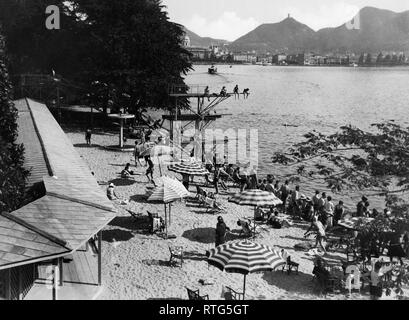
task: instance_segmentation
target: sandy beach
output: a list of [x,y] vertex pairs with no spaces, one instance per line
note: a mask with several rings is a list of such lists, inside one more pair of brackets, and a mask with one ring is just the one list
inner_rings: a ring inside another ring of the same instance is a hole
[[[201,295],[208,294],[211,300],[221,300],[222,286],[229,286],[235,290],[242,291],[243,276],[239,274],[229,274],[207,264],[205,252],[214,246],[215,230],[218,215],[206,214],[204,209],[189,201],[173,203],[171,222],[168,233],[176,235],[177,239],[165,240],[156,235],[149,234],[146,229],[147,211],[156,212],[164,217],[164,205],[148,203],[145,196],[148,187],[152,187],[145,175],[146,168],[134,168],[134,161],[132,153],[120,153],[106,150],[102,147],[117,144],[118,136],[112,133],[95,133],[92,138],[92,147],[87,147],[84,140],[84,133],[66,128],[65,131],[80,154],[95,174],[96,180],[116,184],[116,192],[121,198],[131,200],[127,206],[117,205],[118,217],[103,231],[103,269],[104,289],[98,299],[187,299],[186,287],[194,290],[199,289]],[[313,257],[307,256],[305,251],[296,251],[293,245],[306,241],[303,236],[308,224],[301,221],[290,228],[275,229],[265,226],[255,241],[279,249],[285,249],[291,254],[292,260],[300,264],[298,275],[294,274],[288,275],[280,270],[255,274],[251,274],[247,277],[246,298],[258,300],[299,299],[308,300],[315,299],[348,299],[344,294],[332,294],[320,297],[314,289],[315,285],[312,279]],[[226,223],[232,230],[232,235],[228,235],[228,240],[239,239],[239,228],[236,223],[239,218],[251,217],[254,210],[250,207],[242,207],[228,202],[227,198],[239,190],[230,188],[230,193],[219,195],[218,199],[228,211],[223,216]],[[169,246],[183,246],[185,253],[185,260],[182,268],[169,266],[168,262],[170,257],[169,250]],[[132,169],[141,174],[135,176],[135,181],[123,181],[119,174],[127,162],[132,163]],[[345,254],[331,252],[325,258],[338,262]],[[354,293],[349,299],[369,299],[369,294]],[[144,215],[137,220],[131,217],[127,210]],[[154,179],[159,178],[159,169],[155,166]],[[164,169],[164,174],[171,176],[178,176]],[[195,186],[191,184],[190,191],[195,192]],[[207,285],[199,284],[201,278]],[[106,186],[100,187],[104,193]],[[127,144],[134,144],[133,139]]]

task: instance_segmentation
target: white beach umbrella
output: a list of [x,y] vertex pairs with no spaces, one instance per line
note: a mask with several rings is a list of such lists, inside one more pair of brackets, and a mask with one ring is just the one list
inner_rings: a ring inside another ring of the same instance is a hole
[[165,176],[164,176],[159,179],[159,183],[152,193],[148,199],[148,201],[164,203],[165,209],[165,215],[166,235],[167,233],[167,205],[169,205],[169,223],[171,223],[171,203],[178,200],[183,199],[191,194],[186,189],[182,183],[175,179]]

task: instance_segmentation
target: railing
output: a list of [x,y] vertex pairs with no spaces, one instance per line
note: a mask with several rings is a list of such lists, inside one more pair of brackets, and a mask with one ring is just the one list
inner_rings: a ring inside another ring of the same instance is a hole
[[205,90],[207,86],[203,85],[171,85],[169,88],[169,93],[172,94],[204,94]]

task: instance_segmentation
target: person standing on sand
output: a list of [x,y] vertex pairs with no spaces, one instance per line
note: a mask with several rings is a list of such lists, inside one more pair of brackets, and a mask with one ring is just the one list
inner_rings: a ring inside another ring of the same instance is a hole
[[150,156],[148,156],[147,159],[147,163],[148,167],[146,171],[146,175],[150,183],[151,181],[156,187],[156,185],[153,179],[154,164],[153,163]]
[[141,167],[142,167],[142,165],[140,161],[140,146],[136,140],[135,143],[134,153],[135,161],[135,167],[138,167],[138,162]]
[[334,209],[334,205],[332,201],[332,197],[328,195],[327,200],[327,201],[325,205],[325,213],[327,217],[327,222],[325,226],[327,231],[327,229],[331,229],[333,226]]
[[281,195],[281,199],[283,203],[283,209],[285,214],[286,210],[286,205],[287,199],[290,193],[289,182],[288,180],[284,182],[286,183],[282,185],[280,189]]
[[226,241],[226,235],[227,231],[230,231],[230,228],[226,226],[226,225],[222,217],[220,216],[219,215],[218,220],[216,227],[216,233],[215,246],[217,247],[220,245],[224,244]]
[[313,219],[312,223],[308,230],[305,232],[304,237],[307,237],[313,229],[315,229],[316,237],[316,241],[315,248],[317,248],[319,244],[320,246],[326,255],[327,252],[322,242],[324,240],[326,240],[326,236],[325,229],[322,223],[319,221],[317,216],[314,216]]
[[343,218],[345,211],[344,205],[343,201],[339,201],[339,204],[336,205],[334,211],[334,220],[333,222],[334,226],[337,226],[339,221]]
[[239,89],[238,85],[237,84],[234,88],[233,92],[234,94],[235,99],[236,99],[236,95],[238,99],[240,98]]
[[314,213],[318,213],[319,205],[320,195],[320,191],[318,190],[316,190],[315,194],[312,199],[314,209]]
[[85,137],[86,143],[88,146],[91,146],[91,142],[92,132],[90,128],[87,128],[85,133]]

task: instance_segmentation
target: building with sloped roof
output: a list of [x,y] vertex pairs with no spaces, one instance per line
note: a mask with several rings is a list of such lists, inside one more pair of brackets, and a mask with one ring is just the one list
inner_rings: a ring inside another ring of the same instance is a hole
[[[79,256],[84,266],[97,265],[96,284],[101,285],[102,229],[115,218],[116,212],[114,207],[98,184],[87,165],[77,152],[71,142],[45,105],[30,99],[15,100],[15,105],[19,112],[18,123],[19,130],[18,142],[25,145],[25,168],[31,171],[27,183],[27,193],[31,195],[31,201],[21,208],[13,212],[0,214],[0,299],[24,299],[40,275],[39,266],[46,266],[51,269],[52,297],[57,298],[57,286],[64,286],[64,259]],[[87,260],[88,245],[90,241],[95,244],[97,260],[95,264]],[[70,271],[70,275],[76,274],[77,279],[81,277],[78,272],[93,273],[83,266]],[[72,265],[66,266],[72,269]]]

